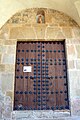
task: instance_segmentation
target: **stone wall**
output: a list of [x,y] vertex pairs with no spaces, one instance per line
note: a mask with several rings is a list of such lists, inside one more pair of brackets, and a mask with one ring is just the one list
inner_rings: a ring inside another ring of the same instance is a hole
[[[16,47],[17,41],[34,41],[38,40],[47,41],[52,40],[50,41],[59,40],[65,39],[66,43],[66,52],[68,68],[68,81],[69,91],[69,95],[71,110],[72,114],[80,115],[80,74],[79,76],[80,72],[80,28],[73,19],[63,13],[54,10],[46,9],[39,9],[35,8],[37,9],[27,9],[18,13],[15,15],[9,20],[7,22],[2,28],[0,31],[0,84],[3,94],[10,97],[12,102],[11,103],[13,108],[14,94],[14,89],[15,71],[15,67],[16,51]],[[36,19],[37,11],[39,10],[44,10],[45,14],[45,24],[40,24],[36,23]]]

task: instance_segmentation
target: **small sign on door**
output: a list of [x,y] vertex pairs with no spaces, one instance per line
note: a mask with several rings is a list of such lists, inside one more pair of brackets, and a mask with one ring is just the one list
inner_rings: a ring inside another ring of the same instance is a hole
[[24,66],[23,68],[23,72],[32,72],[32,66]]

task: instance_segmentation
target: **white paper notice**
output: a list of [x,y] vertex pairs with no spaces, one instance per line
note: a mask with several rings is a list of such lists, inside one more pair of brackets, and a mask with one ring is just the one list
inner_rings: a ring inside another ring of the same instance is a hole
[[24,66],[23,68],[23,72],[32,72],[32,66]]

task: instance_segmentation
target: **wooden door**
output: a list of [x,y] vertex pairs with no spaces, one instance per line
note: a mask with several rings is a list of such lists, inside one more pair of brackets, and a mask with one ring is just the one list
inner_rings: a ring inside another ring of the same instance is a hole
[[47,42],[19,42],[17,43],[16,68],[15,81],[14,100],[14,110],[56,110],[69,109],[68,91],[67,74],[67,69],[65,51],[65,41],[51,41]]

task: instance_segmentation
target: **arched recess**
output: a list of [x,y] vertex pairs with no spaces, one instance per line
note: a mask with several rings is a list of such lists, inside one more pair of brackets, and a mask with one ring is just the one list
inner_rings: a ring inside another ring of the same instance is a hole
[[[70,47],[69,42],[71,42],[75,40],[77,38],[78,40],[80,36],[79,33],[80,29],[76,22],[71,18],[63,13],[55,10],[43,8],[35,8],[31,9],[27,9],[17,13],[9,19],[5,25],[3,27],[0,32],[0,36],[1,46],[2,47],[0,56],[1,60],[0,63],[2,68],[1,71],[1,85],[4,93],[6,90],[6,95],[12,96],[11,97],[13,102],[14,96],[14,87],[15,71],[15,67],[16,51],[16,47],[17,41],[36,41],[40,40],[45,41],[43,40],[48,41],[61,40],[66,39],[66,48],[67,56],[68,70],[69,72],[69,69],[73,69],[71,70],[76,69],[73,66],[70,66],[70,61],[74,59],[75,56],[76,58],[76,53],[75,51],[74,44],[70,43],[73,51],[72,53],[68,53],[71,51],[69,51]],[[39,25],[36,21],[37,12],[40,10],[43,10],[45,13],[45,23],[41,23]],[[71,97],[74,97],[74,93],[72,92],[70,94]],[[71,58],[69,61],[69,56],[71,56]],[[70,91],[72,91],[72,90],[70,87]],[[69,78],[70,80],[70,75]],[[4,77],[5,75],[5,79]],[[76,97],[76,94],[75,95]]]

